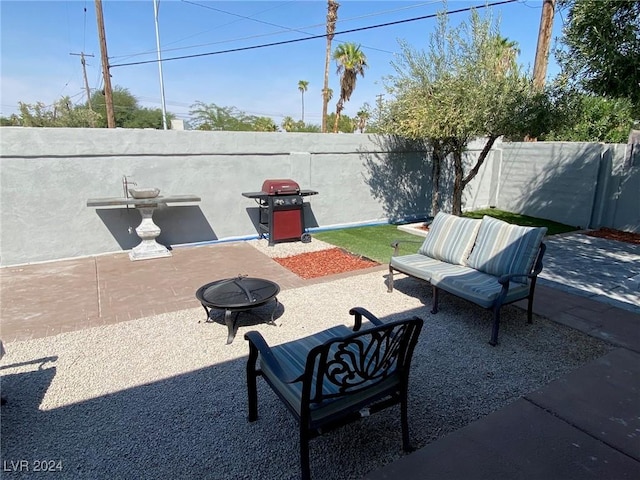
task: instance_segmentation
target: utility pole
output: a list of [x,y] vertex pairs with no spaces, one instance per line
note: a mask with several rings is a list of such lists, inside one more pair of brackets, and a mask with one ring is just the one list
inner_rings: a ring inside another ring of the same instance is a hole
[[113,99],[111,83],[108,59],[106,39],[104,25],[102,5],[102,0],[95,0],[96,13],[98,28],[98,32],[100,44],[104,84],[105,99],[108,128],[115,128],[115,119],[113,103]]
[[534,66],[533,77],[534,88],[539,90],[544,88],[547,71],[549,51],[550,47],[552,30],[555,5],[556,0],[544,0],[542,9],[537,47]]
[[167,126],[166,111],[163,78],[162,62],[161,53],[159,32],[158,17],[158,8],[159,10],[158,0],[154,0],[154,12],[155,22],[156,42],[158,63],[160,83],[162,112],[163,128],[165,130],[167,130]]
[[79,56],[81,57],[81,62],[83,70],[83,74],[88,106],[90,111],[92,111],[91,99],[90,90],[87,78],[86,69],[86,65],[85,56],[94,57],[94,55],[85,55],[83,51],[80,53],[70,53],[70,55]]

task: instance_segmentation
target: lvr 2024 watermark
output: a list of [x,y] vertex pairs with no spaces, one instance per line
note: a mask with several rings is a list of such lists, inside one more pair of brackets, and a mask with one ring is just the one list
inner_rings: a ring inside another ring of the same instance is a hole
[[63,471],[63,464],[61,460],[28,460],[23,459],[19,460],[3,460],[2,465],[2,472],[59,472]]

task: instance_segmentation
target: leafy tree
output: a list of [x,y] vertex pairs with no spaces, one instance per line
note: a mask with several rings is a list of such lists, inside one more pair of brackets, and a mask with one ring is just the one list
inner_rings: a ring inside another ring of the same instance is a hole
[[285,132],[309,132],[318,133],[321,131],[321,127],[317,125],[310,124],[306,124],[301,121],[295,121],[292,117],[288,116],[283,119],[281,126]]
[[41,102],[30,104],[19,102],[20,115],[13,114],[7,119],[3,120],[3,125],[21,126],[30,127],[92,127],[98,120],[98,114],[86,108],[79,106],[74,106],[69,97],[63,97],[50,106],[47,106]]
[[328,0],[326,23],[326,45],[325,58],[324,81],[322,92],[323,93],[322,124],[322,131],[324,134],[327,130],[327,126],[326,122],[328,107],[328,103],[330,99],[329,94],[329,69],[331,57],[331,46],[335,31],[335,27],[338,16],[339,3],[334,0]]
[[338,133],[338,123],[341,113],[344,108],[344,103],[349,100],[355,88],[358,75],[364,77],[364,70],[368,67],[367,62],[366,55],[361,51],[360,46],[353,43],[343,43],[337,47],[333,54],[333,58],[337,63],[337,74],[340,75],[340,96],[336,106],[336,119],[334,125],[334,133]]
[[[20,114],[2,120],[3,125],[37,126],[50,127],[107,127],[105,98],[103,93],[98,91],[92,95],[90,104],[80,105],[73,105],[69,97],[63,97],[52,105],[48,106],[41,102],[30,104],[19,102]],[[114,106],[117,127],[130,128],[163,128],[161,109],[150,109],[139,106],[137,100],[126,88],[116,87],[113,92]],[[167,120],[175,117],[171,114],[167,114]]]
[[8,117],[0,116],[0,126],[19,126],[21,125],[21,121],[19,116],[15,114],[12,114]]
[[44,103],[40,102],[33,104],[18,102],[18,107],[20,112],[20,116],[14,116],[14,118],[17,122],[16,125],[28,127],[50,127],[54,126],[55,117],[54,108],[48,107]]
[[[136,97],[125,88],[120,86],[115,86],[112,93],[113,102],[116,127],[127,128],[150,128],[163,129],[162,113],[162,109],[151,109],[140,106]],[[101,91],[95,91],[91,97],[91,104],[94,110],[100,114],[96,127],[107,128],[106,102],[104,93]],[[167,113],[167,123],[174,117],[171,113]]]
[[337,131],[343,133],[352,133],[355,131],[355,127],[357,123],[354,119],[346,115],[341,115],[338,119],[335,113],[330,113],[326,119],[327,124],[331,124],[335,125],[337,120],[338,126]]
[[632,103],[636,117],[640,116],[640,2],[633,0],[560,0],[560,5],[568,9],[567,20],[561,44],[564,48],[557,51],[556,55],[564,73],[575,84],[586,92],[610,98],[628,98]]
[[[440,14],[437,29],[431,36],[428,52],[417,50],[401,41],[402,52],[398,62],[393,63],[396,73],[387,79],[387,89],[392,99],[382,104],[379,124],[382,131],[414,140],[423,140],[432,148],[433,214],[439,210],[438,200],[439,174],[448,157],[452,157],[454,174],[453,213],[460,216],[462,208],[462,196],[464,188],[478,173],[496,139],[503,135],[519,135],[545,126],[532,125],[532,119],[541,109],[536,107],[541,98],[532,90],[530,80],[521,73],[512,53],[513,47],[505,44],[499,34],[497,25],[489,17],[481,18],[476,11],[472,11],[468,22],[464,22],[454,29],[449,26],[446,15]],[[469,142],[478,137],[485,138],[485,143],[474,165],[465,173],[463,158]]]
[[192,118],[190,122],[196,129],[203,130],[236,131],[277,131],[277,126],[271,118],[267,117],[260,117],[249,115],[241,111],[234,107],[222,107],[213,103],[208,104],[198,101],[191,106],[190,114]]
[[632,101],[626,98],[609,98],[570,90],[562,93],[562,96],[552,108],[555,124],[549,133],[542,136],[541,140],[556,141],[579,141],[617,143],[626,143],[631,129],[634,128]]
[[253,117],[253,130],[257,131],[268,132],[274,132],[278,130],[278,128],[274,121],[269,117]]
[[298,122],[295,127],[294,131],[299,132],[316,133],[320,133],[321,131],[321,126],[319,125],[300,122]]
[[307,91],[309,82],[308,81],[300,80],[298,83],[298,89],[301,93],[301,100],[302,104],[301,119],[303,123],[304,121],[304,93]]
[[221,107],[213,103],[207,104],[199,101],[192,105],[190,111],[191,119],[191,123],[196,129],[203,130],[247,131],[253,131],[252,119],[247,115],[234,107]]

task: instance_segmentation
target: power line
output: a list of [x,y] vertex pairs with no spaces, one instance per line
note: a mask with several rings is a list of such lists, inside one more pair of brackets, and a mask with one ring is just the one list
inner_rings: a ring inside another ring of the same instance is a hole
[[[282,33],[281,31],[269,34],[257,35],[236,39],[199,44],[182,47],[168,48],[163,49],[164,52],[183,50],[201,47],[215,44],[226,43],[254,38]],[[235,20],[230,22],[218,25],[213,29],[204,31],[181,38],[181,39],[166,43],[165,45],[172,45],[207,32],[231,25],[240,21],[241,20]],[[121,59],[119,58],[126,59],[138,56],[147,55],[155,51],[144,51],[143,52],[114,56],[110,60]],[[269,8],[256,13],[255,16],[277,8],[280,8],[281,6]],[[183,2],[186,3],[211,9],[212,7],[205,6],[190,2]],[[285,3],[291,3],[297,0],[291,0]],[[222,11],[223,13],[227,13],[230,15],[234,15],[230,13]],[[245,17],[250,20],[251,20],[251,17]]]
[[[251,46],[197,54],[166,58],[162,60],[163,62],[195,58],[256,49],[276,46],[301,42],[326,37],[326,33],[308,37]],[[418,17],[379,24],[336,32],[334,35],[339,35],[402,24],[437,17],[438,13]],[[466,12],[475,9],[485,8],[507,4],[516,2],[519,0],[505,0],[481,5],[474,7],[467,7],[444,12],[447,15]],[[155,63],[159,60],[144,61],[116,64],[110,66],[111,68]]]
[[[279,32],[275,32],[274,34],[293,32],[301,33],[308,36],[312,36],[314,35],[299,28],[290,28],[277,24],[260,20],[247,16],[241,15],[206,5],[204,5],[186,0],[181,0],[185,3],[190,4],[215,11],[240,18],[240,19],[247,20],[283,29]],[[363,45],[361,47],[392,54],[392,52]],[[364,18],[365,16],[342,20],[337,23],[342,23],[356,19]],[[323,26],[326,24],[316,24],[309,27],[303,27],[306,28],[313,28]],[[388,12],[383,12],[369,15],[367,16],[377,15],[394,12],[395,10]],[[230,40],[223,43],[227,43],[235,40]],[[436,0],[435,0],[430,3],[436,3]],[[190,47],[182,47],[181,49],[188,48]]]
[[[173,48],[163,48],[164,52],[176,51],[190,49],[212,45],[235,42],[263,37],[278,35],[283,33],[296,32],[302,33],[306,35],[314,35],[303,30],[306,29],[312,29],[326,26],[325,22],[296,28],[290,28],[272,24],[284,30],[274,32],[254,35],[231,39]],[[385,15],[396,12],[434,4],[441,2],[438,0],[431,0],[431,1],[395,9],[382,11],[344,19],[339,19],[337,23],[342,24],[352,21],[375,16]],[[185,0],[181,0],[185,3],[217,11],[251,21],[263,22],[253,18],[254,15],[248,17],[208,6]],[[111,56],[111,60],[121,59],[123,60],[139,56],[148,55],[156,52],[152,51],[145,51],[141,52],[123,55]],[[208,30],[165,44],[166,45],[171,45],[193,37],[209,31]],[[238,20],[217,26],[216,29],[236,23]],[[256,15],[281,7],[279,6],[257,12]],[[386,53],[393,53],[391,52],[371,47],[365,47],[372,50],[382,51]]]
[[[235,20],[230,22],[217,26],[212,29],[197,33],[169,43],[167,44],[169,45],[180,42],[189,38],[200,35],[207,32],[219,29],[221,27],[225,27],[233,24],[238,22],[240,20]],[[241,17],[250,20],[255,20],[253,17],[267,12],[273,10],[282,8],[290,3],[293,3],[297,0],[289,0],[282,4],[271,7],[260,11],[255,13],[248,17]],[[210,8],[210,7],[185,0],[180,0],[184,3],[191,4],[205,8]],[[217,9],[219,11],[226,14],[230,15],[239,16],[230,12],[228,12],[223,10]],[[185,48],[192,48],[190,47],[182,47]]]
[[266,25],[275,27],[280,28],[284,28],[282,26],[254,18],[230,12],[207,5],[204,5],[186,0],[182,0],[182,2],[204,8],[240,18],[240,19],[249,20]]

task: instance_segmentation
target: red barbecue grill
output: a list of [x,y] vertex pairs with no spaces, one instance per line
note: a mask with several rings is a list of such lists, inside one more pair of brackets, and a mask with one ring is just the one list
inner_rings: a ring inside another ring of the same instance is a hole
[[304,197],[317,194],[317,191],[309,190],[301,190],[297,182],[290,179],[269,179],[264,181],[260,192],[245,192],[241,194],[248,198],[253,198],[259,206],[259,232],[261,238],[268,237],[270,247],[276,243],[292,240],[300,240],[305,243],[310,242],[312,237],[304,231]]

